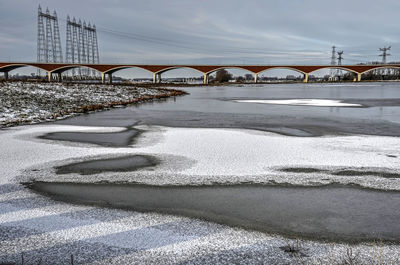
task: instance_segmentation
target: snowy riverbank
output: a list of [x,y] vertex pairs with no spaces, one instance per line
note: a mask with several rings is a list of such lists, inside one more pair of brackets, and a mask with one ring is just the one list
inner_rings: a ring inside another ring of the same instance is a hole
[[83,84],[38,83],[26,82],[0,82],[0,128],[14,125],[38,123],[40,122],[64,118],[81,113],[109,108],[114,106],[130,104],[162,97],[167,97],[182,94],[180,91],[155,88],[146,88],[121,85]]

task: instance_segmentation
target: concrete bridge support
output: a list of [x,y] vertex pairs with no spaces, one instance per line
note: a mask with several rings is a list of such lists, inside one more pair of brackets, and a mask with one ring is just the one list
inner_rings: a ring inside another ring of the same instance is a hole
[[52,80],[52,73],[51,72],[47,72],[48,80],[48,82],[51,82]]
[[58,82],[62,82],[62,74],[60,71],[58,74],[57,72]]
[[161,83],[161,79],[162,81],[161,77],[161,73],[153,73],[153,83]]
[[208,73],[204,73],[204,79],[203,84],[209,84],[209,74]]
[[4,72],[4,80],[7,81],[9,77],[9,76],[8,72]]
[[361,80],[361,74],[360,73],[356,73],[356,75],[353,80],[355,82],[360,82]]
[[108,79],[110,80],[108,80],[109,84],[112,84],[112,73],[109,73],[108,75]]
[[101,72],[101,83],[104,84],[105,82],[105,73],[103,72]]
[[254,83],[257,83],[258,81],[258,75],[256,72],[254,75]]
[[308,83],[309,75],[310,74],[306,73],[305,72],[303,82],[306,83]]

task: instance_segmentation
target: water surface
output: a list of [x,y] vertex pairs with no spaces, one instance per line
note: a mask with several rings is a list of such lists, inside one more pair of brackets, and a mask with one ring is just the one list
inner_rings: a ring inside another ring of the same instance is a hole
[[[242,128],[264,130],[298,136],[317,136],[329,134],[362,134],[400,136],[400,84],[396,82],[388,82],[384,83],[363,83],[355,84],[351,83],[335,84],[280,84],[208,87],[188,87],[183,89],[191,94],[159,102],[145,103],[141,105],[75,117],[57,122],[63,124],[98,126],[131,126],[137,123],[142,124],[176,127]],[[336,107],[292,106],[233,102],[234,100],[261,99],[303,99],[301,98],[341,100],[348,103],[361,104],[366,107],[360,108]]]
[[347,186],[300,187],[292,186],[285,187],[279,186],[245,185],[219,186],[152,186],[129,184],[93,184],[51,183],[37,182],[29,185],[32,189],[65,201],[124,208],[142,211],[154,211],[199,218],[220,223],[274,233],[284,234],[293,237],[299,236],[320,239],[352,241],[378,240],[400,241],[400,193],[370,190]]

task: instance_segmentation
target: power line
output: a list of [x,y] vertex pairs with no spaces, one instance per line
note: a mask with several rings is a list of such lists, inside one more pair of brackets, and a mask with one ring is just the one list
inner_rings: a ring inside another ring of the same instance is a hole
[[[272,51],[258,50],[254,50],[254,48],[245,48],[233,47],[225,46],[221,49],[212,48],[212,49],[201,46],[197,46],[192,44],[186,45],[181,42],[177,42],[169,39],[155,37],[143,35],[141,34],[124,32],[103,27],[99,26],[97,31],[112,35],[125,38],[141,41],[156,44],[164,45],[172,47],[184,49],[193,51],[198,52],[202,51],[205,52],[212,52],[222,54],[259,54],[257,55],[268,53],[291,55],[297,52],[316,52],[311,50],[305,51]],[[321,54],[321,60],[323,57]]]
[[[96,31],[111,35],[129,39],[153,44],[157,45],[166,46],[192,51],[196,53],[208,53],[220,56],[223,55],[251,55],[263,57],[280,56],[281,59],[284,55],[286,59],[301,60],[322,60],[325,53],[324,51],[306,50],[289,50],[285,51],[281,50],[279,51],[260,49],[255,49],[252,47],[247,48],[243,47],[236,47],[224,45],[223,47],[215,47],[209,48],[197,43],[189,43],[185,40],[186,43],[159,37],[150,36],[142,34],[130,33],[99,26]],[[349,61],[356,62],[360,62],[357,57],[373,56],[372,54],[364,55],[356,55],[348,54],[347,59]],[[321,54],[313,55],[307,54],[303,55],[302,53],[314,53],[317,52]],[[336,54],[332,52],[335,61],[336,63]],[[85,42],[83,36],[82,41],[86,44],[89,40]],[[97,41],[97,34],[93,42]],[[89,56],[93,55],[93,52],[89,52]],[[67,20],[59,19],[63,22]],[[372,50],[364,50],[368,52]],[[83,58],[87,58],[88,54],[87,55]],[[334,68],[332,72],[336,71]],[[98,53],[98,47],[96,53]],[[332,56],[331,58],[331,64],[332,62]],[[97,45],[93,46],[97,47]]]
[[[224,45],[223,47],[217,47],[209,48],[201,46],[197,43],[190,43],[188,44],[174,40],[135,33],[126,32],[112,29],[101,26],[97,26],[97,31],[110,35],[119,37],[153,44],[162,46],[166,46],[191,51],[197,53],[206,53],[222,55],[243,55],[266,56],[275,56],[279,55],[288,57],[288,59],[295,57],[295,59],[319,59],[323,60],[325,52],[321,50],[320,51],[310,50],[289,50],[285,51],[281,50],[278,51],[274,50],[254,49],[254,47],[245,48],[243,47],[236,47]],[[306,53],[318,52],[322,53],[318,56],[311,57],[310,55],[301,55],[301,53]],[[348,58],[349,61],[359,62],[359,60]],[[353,57],[351,54],[347,56]],[[372,54],[369,56],[373,56]]]

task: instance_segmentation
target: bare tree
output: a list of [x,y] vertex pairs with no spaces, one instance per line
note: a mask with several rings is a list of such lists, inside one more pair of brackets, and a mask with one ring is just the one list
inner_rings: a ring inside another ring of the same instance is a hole
[[248,81],[250,81],[254,79],[254,78],[252,74],[245,74],[245,79]]
[[232,75],[229,73],[224,69],[221,69],[216,72],[216,79],[215,79],[216,81],[221,83],[223,82],[227,82],[232,79]]
[[243,76],[240,76],[236,77],[236,82],[240,82],[240,83],[245,81],[245,78]]

